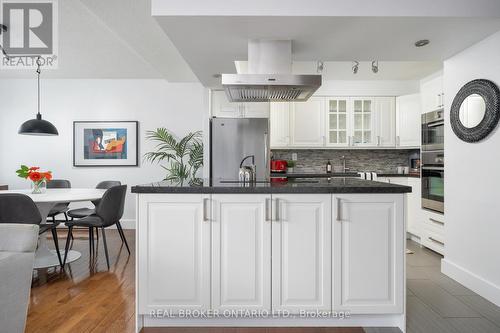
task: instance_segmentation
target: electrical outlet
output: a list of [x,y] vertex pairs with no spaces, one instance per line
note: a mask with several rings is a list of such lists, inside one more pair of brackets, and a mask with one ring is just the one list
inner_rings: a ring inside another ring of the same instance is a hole
[[293,161],[297,161],[298,157],[297,159],[297,153],[292,153],[292,159]]

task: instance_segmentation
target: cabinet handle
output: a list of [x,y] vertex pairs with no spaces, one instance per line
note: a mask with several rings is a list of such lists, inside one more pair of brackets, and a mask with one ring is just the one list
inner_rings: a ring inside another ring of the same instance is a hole
[[[268,159],[269,150],[268,141],[269,143],[269,138],[268,133],[265,133],[264,136],[264,161],[266,161],[266,163],[265,174],[268,175],[270,174],[270,163]],[[256,167],[254,168],[255,176],[256,178]]]
[[442,246],[446,245],[442,242],[437,240],[432,237],[428,237],[429,240],[433,242],[441,245]]
[[399,134],[396,138],[396,145],[399,146],[400,146],[400,138]]
[[336,206],[337,210],[336,219],[337,222],[342,222],[341,215],[341,200],[340,198],[336,198]]
[[278,222],[280,217],[279,216],[279,199],[275,199],[275,221]]
[[445,223],[432,218],[429,218],[430,221],[435,223],[437,224],[444,225]]
[[377,145],[380,146],[381,144],[381,138],[379,135],[377,138],[377,143],[378,141]]
[[208,198],[204,198],[203,201],[203,220],[204,222],[208,222],[209,221],[209,217],[207,215],[207,209],[209,201],[209,199]]
[[271,199],[267,198],[265,200],[265,221],[269,221],[271,220],[270,213],[270,209],[269,204],[270,200]]

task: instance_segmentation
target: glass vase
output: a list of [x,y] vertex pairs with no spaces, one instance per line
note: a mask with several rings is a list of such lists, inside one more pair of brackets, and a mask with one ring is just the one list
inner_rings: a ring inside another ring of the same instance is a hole
[[46,189],[46,184],[47,184],[45,180],[41,180],[43,181],[36,182],[32,182],[32,194],[40,194],[45,193]]

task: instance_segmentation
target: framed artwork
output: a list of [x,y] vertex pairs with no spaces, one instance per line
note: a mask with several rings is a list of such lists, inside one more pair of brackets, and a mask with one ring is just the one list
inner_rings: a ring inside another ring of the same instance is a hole
[[129,166],[138,166],[138,121],[74,121],[73,126],[73,165],[76,167],[98,167]]

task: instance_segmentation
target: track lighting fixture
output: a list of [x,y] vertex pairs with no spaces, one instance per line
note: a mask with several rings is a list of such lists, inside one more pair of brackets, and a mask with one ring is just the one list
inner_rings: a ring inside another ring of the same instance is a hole
[[[0,34],[5,33],[3,32],[7,32],[8,29],[6,25],[2,24],[0,24]],[[8,61],[10,58],[4,49],[2,45],[0,45],[0,49],[2,53]]]
[[372,61],[371,68],[372,66],[372,72],[376,74],[377,74],[379,70],[378,61]]
[[323,61],[318,61],[317,64],[317,70],[316,68],[317,73],[322,73],[324,68],[324,64]]
[[352,66],[352,70],[353,74],[357,74],[359,69],[359,62],[357,61],[353,61],[354,65]]

